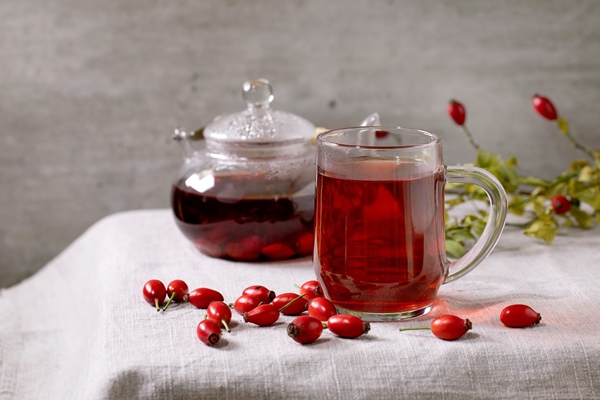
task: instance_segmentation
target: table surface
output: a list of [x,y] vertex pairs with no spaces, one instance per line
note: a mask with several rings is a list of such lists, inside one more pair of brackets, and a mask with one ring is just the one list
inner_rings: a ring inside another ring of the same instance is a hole
[[[569,230],[558,236],[551,246],[524,236],[520,231],[506,229],[496,249],[479,267],[460,280],[443,286],[431,313],[406,322],[373,323],[370,333],[357,339],[341,339],[326,330],[318,341],[303,346],[286,337],[286,325],[293,317],[282,316],[274,326],[260,327],[245,323],[235,312],[231,330],[212,348],[199,342],[194,329],[206,313],[186,303],[158,313],[144,301],[140,292],[145,281],[155,278],[167,283],[174,279],[184,279],[191,288],[208,287],[221,291],[228,303],[234,301],[245,287],[260,283],[279,293],[297,291],[297,286],[315,277],[309,258],[279,262],[239,263],[208,258],[197,252],[179,233],[169,210],[119,212],[98,222],[34,276],[13,287],[0,291],[0,399],[74,398],[81,399],[169,399],[206,398],[245,399],[320,398],[343,399],[381,398],[444,399],[533,399],[600,398],[600,267],[600,231]],[[398,332],[398,327],[427,326],[434,317],[448,313],[462,316],[473,321],[473,329],[458,341],[448,342],[437,339],[427,331]],[[506,305],[525,302],[542,314],[541,325],[523,329],[505,328],[497,317]]]

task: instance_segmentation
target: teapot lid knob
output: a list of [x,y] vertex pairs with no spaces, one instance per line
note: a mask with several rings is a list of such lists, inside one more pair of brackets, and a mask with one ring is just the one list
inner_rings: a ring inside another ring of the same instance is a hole
[[270,104],[274,99],[272,87],[269,81],[265,79],[258,79],[256,80],[246,81],[243,85],[243,97],[249,108],[250,107],[259,107],[268,108]]

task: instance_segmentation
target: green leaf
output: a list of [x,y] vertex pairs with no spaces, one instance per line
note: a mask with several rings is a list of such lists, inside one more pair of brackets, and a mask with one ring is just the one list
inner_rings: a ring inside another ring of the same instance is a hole
[[481,168],[489,169],[496,166],[500,161],[500,157],[494,153],[484,150],[479,150],[477,153],[477,161],[476,165]]
[[542,179],[536,177],[528,176],[519,176],[519,183],[524,185],[535,186],[537,187],[540,186],[544,187],[548,185],[548,182]]
[[527,200],[520,196],[514,196],[510,201],[508,204],[509,209],[513,214],[518,215],[520,216],[524,214],[527,203]]
[[569,133],[569,126],[568,122],[565,117],[560,116],[557,121],[558,126],[560,130],[563,134],[568,135]]
[[445,243],[446,251],[448,254],[455,258],[459,258],[463,256],[466,252],[466,250],[462,244],[455,240],[451,239],[446,239]]
[[480,219],[474,222],[471,227],[472,231],[478,236],[481,236],[486,225],[486,222],[487,218],[485,219]]
[[450,231],[447,231],[447,236],[456,241],[463,243],[470,240],[475,240],[476,238],[470,231],[469,229],[465,228],[459,229],[461,228]]
[[554,218],[550,219],[540,219],[536,220],[524,231],[525,235],[543,240],[548,244],[552,243],[557,233],[558,229],[558,225],[555,219]]
[[579,207],[572,206],[569,211],[570,215],[572,215],[575,219],[577,223],[582,229],[586,229],[590,228],[592,220],[592,216],[579,208]]

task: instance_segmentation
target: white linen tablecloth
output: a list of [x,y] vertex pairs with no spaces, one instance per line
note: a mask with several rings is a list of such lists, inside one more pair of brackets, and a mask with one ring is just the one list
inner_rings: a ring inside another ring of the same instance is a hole
[[[0,292],[0,399],[389,399],[600,399],[600,231],[569,231],[549,246],[508,228],[491,256],[466,277],[442,287],[437,304],[428,315],[402,323],[373,323],[370,333],[355,340],[341,339],[326,330],[317,342],[302,346],[286,336],[286,325],[293,317],[282,316],[276,325],[264,328],[245,323],[234,311],[233,332],[224,334],[217,347],[206,346],[196,338],[195,327],[206,313],[186,303],[158,313],[142,299],[142,284],[153,278],[167,282],[183,278],[191,288],[208,287],[221,291],[227,302],[233,302],[245,287],[260,283],[279,293],[298,291],[296,286],[315,277],[309,258],[282,262],[238,263],[208,258],[197,252],[178,232],[169,209],[118,213],[99,221],[37,274],[13,287]],[[427,331],[398,332],[399,327],[428,326],[432,318],[449,312],[471,319],[474,328],[457,342],[441,341]],[[501,309],[512,303],[527,303],[543,315],[540,326],[515,330],[503,326],[498,319]]]

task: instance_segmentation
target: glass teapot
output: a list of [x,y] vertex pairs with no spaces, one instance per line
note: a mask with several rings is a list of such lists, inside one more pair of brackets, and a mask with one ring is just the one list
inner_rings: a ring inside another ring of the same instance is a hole
[[315,169],[315,150],[313,145],[316,129],[312,123],[297,115],[272,109],[270,105],[274,97],[270,83],[264,78],[243,83],[243,98],[248,106],[244,111],[220,117],[204,128],[204,146],[196,151],[192,146],[193,134],[176,128],[173,138],[178,141],[185,160],[173,184],[171,202],[176,223],[181,231],[199,251],[209,256],[238,261],[279,260],[311,255],[313,251],[313,236]]

